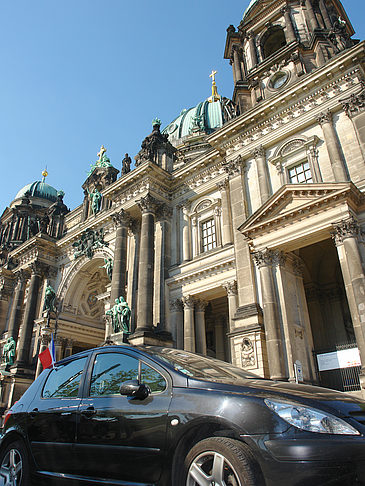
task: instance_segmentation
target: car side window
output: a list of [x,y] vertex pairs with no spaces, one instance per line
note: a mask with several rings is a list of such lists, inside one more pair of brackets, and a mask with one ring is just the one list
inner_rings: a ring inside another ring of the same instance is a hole
[[83,371],[87,358],[88,357],[80,358],[55,368],[49,374],[42,391],[42,398],[76,398],[78,395],[78,391]]
[[149,386],[152,393],[157,392],[161,392],[165,390],[167,385],[165,378],[157,371],[146,364],[142,362],[141,365],[141,382]]
[[90,388],[90,396],[94,397],[120,394],[119,393],[120,387],[122,383],[129,380],[138,379],[138,361],[136,358],[120,353],[101,353],[96,356],[93,367]]

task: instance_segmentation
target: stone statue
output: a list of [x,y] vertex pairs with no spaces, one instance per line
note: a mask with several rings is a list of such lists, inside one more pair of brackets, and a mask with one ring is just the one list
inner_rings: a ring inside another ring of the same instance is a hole
[[94,215],[96,215],[100,210],[101,206],[101,202],[102,194],[99,192],[97,188],[94,188],[93,192],[89,193],[91,192],[87,189],[91,202],[91,208]]
[[336,49],[338,53],[339,52],[351,47],[352,47],[353,43],[346,29],[347,25],[345,21],[340,17],[333,17],[333,28],[329,32],[329,39]]
[[95,250],[104,246],[108,246],[110,244],[104,241],[104,231],[102,227],[100,230],[93,230],[89,228],[82,232],[79,240],[75,241],[72,245],[74,249],[74,257],[75,259],[85,254],[90,259],[93,257]]
[[47,311],[47,313],[52,312],[56,312],[55,305],[56,294],[55,291],[51,285],[47,285],[45,292],[44,303],[44,311]]
[[6,366],[10,366],[14,364],[16,347],[16,343],[13,337],[9,337],[6,343],[3,348],[2,361]]
[[121,296],[115,300],[115,305],[110,309],[105,314],[111,318],[113,331],[115,333],[121,332],[125,335],[130,335],[130,323],[131,311],[125,299]]
[[122,169],[121,174],[123,175],[129,173],[131,169],[130,170],[131,162],[132,162],[130,157],[129,157],[128,153],[126,153],[124,158],[122,161]]
[[110,280],[112,280],[113,266],[113,262],[112,258],[104,258],[104,265],[99,268],[105,268],[107,274]]
[[50,222],[50,220],[47,214],[45,214],[39,221],[39,228],[41,233],[46,234],[47,234],[48,228],[48,226]]

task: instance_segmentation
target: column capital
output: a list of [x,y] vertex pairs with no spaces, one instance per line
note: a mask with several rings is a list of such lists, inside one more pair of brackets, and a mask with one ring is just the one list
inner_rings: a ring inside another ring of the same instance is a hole
[[340,100],[346,113],[349,118],[353,118],[354,117],[360,113],[365,111],[365,90],[363,90],[363,91],[357,94],[353,94],[348,98],[344,100]]
[[322,112],[316,117],[316,119],[321,126],[322,126],[327,123],[327,124],[332,122],[333,115],[332,115],[331,111],[327,110],[328,111]]
[[202,299],[196,299],[195,302],[195,310],[198,312],[204,312],[208,304],[208,302]]
[[160,205],[159,201],[153,197],[150,193],[147,193],[147,195],[141,198],[137,203],[142,213],[142,214],[149,213],[156,213],[156,212]]
[[226,282],[222,285],[223,287],[226,291],[228,296],[238,295],[237,281],[235,280],[232,281],[228,281]]
[[332,224],[333,230],[331,234],[336,246],[341,245],[345,239],[350,238],[357,238],[361,235],[361,230],[359,224],[355,218],[352,216],[345,220]]
[[159,220],[162,221],[170,221],[172,217],[173,213],[173,211],[170,207],[163,203],[158,207],[156,215]]
[[229,176],[233,176],[239,174],[244,163],[244,161],[240,154],[239,156],[234,159],[230,161],[226,161],[223,163],[223,167],[225,171]]
[[182,299],[182,301],[184,308],[190,309],[194,309],[195,305],[195,300],[192,296],[188,295],[189,296],[184,296]]
[[183,309],[183,303],[181,299],[177,299],[173,300],[170,300],[169,302],[170,312],[181,312]]
[[281,13],[284,15],[291,12],[291,9],[289,5],[287,4],[283,6],[281,10]]
[[123,226],[127,227],[130,223],[131,218],[130,217],[128,213],[124,209],[120,209],[120,210],[112,215],[113,222],[116,228],[122,226]]
[[266,151],[262,144],[261,146],[255,148],[251,153],[254,158],[256,159],[260,158],[265,157]]
[[229,179],[227,178],[222,181],[216,184],[216,187],[222,192],[224,192],[228,190],[229,186]]
[[253,39],[252,40],[255,38],[255,33],[252,31],[247,31],[246,34],[246,38],[249,40]]
[[35,275],[39,277],[41,277],[47,275],[50,269],[50,266],[45,264],[44,263],[37,260],[33,262],[29,265],[29,267],[31,272],[31,276]]
[[268,248],[263,249],[265,250],[251,252],[256,265],[260,268],[264,266],[280,265],[281,266],[285,265],[286,260],[286,256],[284,252],[277,250],[272,250]]

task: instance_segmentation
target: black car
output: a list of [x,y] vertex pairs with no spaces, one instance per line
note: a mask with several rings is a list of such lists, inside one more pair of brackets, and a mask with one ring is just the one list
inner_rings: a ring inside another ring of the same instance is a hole
[[6,415],[0,450],[0,485],[29,485],[31,476],[81,484],[188,486],[279,486],[340,484],[345,485],[365,484],[365,401],[329,389],[265,380],[224,362],[175,349],[149,346],[134,347],[126,345],[101,347],[75,355],[61,361],[53,368],[46,369]]

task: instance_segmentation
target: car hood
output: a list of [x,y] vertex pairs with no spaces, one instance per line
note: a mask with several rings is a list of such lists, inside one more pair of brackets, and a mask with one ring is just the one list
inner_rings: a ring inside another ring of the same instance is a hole
[[246,396],[255,396],[261,398],[274,398],[291,399],[298,402],[312,406],[316,405],[314,402],[321,405],[336,411],[346,416],[350,416],[354,415],[363,417],[365,424],[365,401],[352,395],[347,394],[338,391],[315,386],[267,380],[255,379],[244,380],[221,383],[189,379],[189,387],[198,388],[207,388],[234,393],[242,394]]

